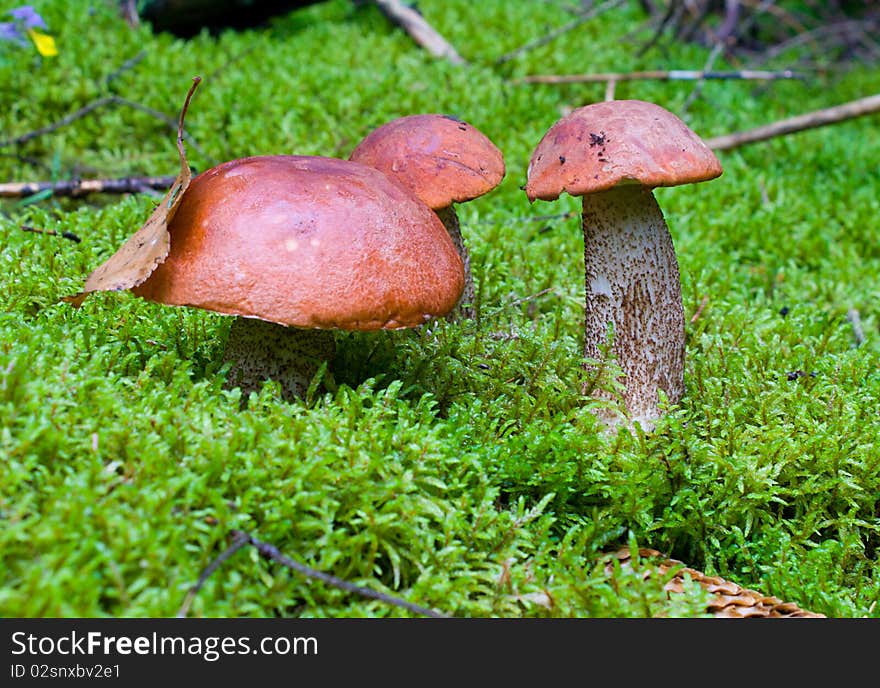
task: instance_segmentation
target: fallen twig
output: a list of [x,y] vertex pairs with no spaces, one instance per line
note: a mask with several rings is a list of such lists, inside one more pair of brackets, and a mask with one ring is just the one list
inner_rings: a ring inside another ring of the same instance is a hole
[[592,82],[614,82],[636,80],[698,80],[709,79],[754,80],[803,79],[805,75],[790,70],[774,71],[745,70],[723,71],[678,70],[654,70],[630,72],[559,75],[530,75],[512,81],[512,83],[533,83],[556,84]]
[[0,183],[0,197],[13,198],[21,198],[49,190],[56,196],[77,197],[95,193],[138,193],[148,189],[157,190],[165,190],[175,181],[175,176],[137,177],[130,177],[110,179],[75,180],[28,182]]
[[652,36],[646,43],[641,46],[636,54],[639,58],[649,51],[653,46],[657,44],[670,22],[674,25],[681,14],[682,6],[680,3],[670,2],[666,8],[664,15],[656,27]]
[[186,617],[193,601],[210,576],[228,559],[245,546],[249,544],[248,538],[242,533],[236,533],[232,544],[212,561],[201,573],[196,583],[188,591],[183,603],[176,616],[180,618]]
[[20,228],[26,232],[37,233],[46,235],[57,236],[79,243],[81,242],[81,238],[74,233],[66,231],[60,232],[50,229],[44,229],[26,225],[22,225]]
[[104,83],[108,84],[122,74],[138,65],[147,55],[146,51],[141,51],[121,64],[117,69],[107,75],[104,79]]
[[416,43],[427,50],[433,55],[445,58],[455,64],[464,64],[465,60],[458,53],[453,46],[446,41],[441,34],[432,27],[415,8],[398,0],[374,0],[377,7],[390,21],[404,29]]
[[0,141],[0,148],[15,145],[21,144],[45,134],[50,133],[86,116],[93,111],[116,101],[116,96],[106,96],[93,101],[53,123],[10,139]]
[[751,143],[851,119],[880,111],[880,93],[843,104],[793,117],[749,130],[716,137],[707,141],[707,145],[714,150],[727,150]]
[[[163,122],[173,129],[177,129],[177,119],[150,107],[134,101],[129,100],[117,95],[111,95],[99,98],[70,113],[62,118],[50,124],[9,139],[0,141],[0,148],[22,144],[38,137],[55,131],[87,116],[99,108],[109,105],[123,105],[143,112]],[[210,156],[206,155],[191,138],[188,134],[184,134],[184,140],[192,147],[208,159],[211,160]]]
[[206,567],[193,587],[189,590],[183,604],[177,614],[178,618],[186,616],[194,598],[210,576],[224,562],[246,545],[253,546],[262,556],[309,578],[314,578],[332,586],[367,598],[373,599],[403,608],[420,615],[435,618],[447,618],[447,615],[371,589],[356,585],[332,575],[313,569],[294,560],[280,552],[275,546],[261,541],[250,534],[242,531],[232,530],[233,543]]
[[585,12],[576,18],[541,37],[523,45],[516,49],[502,55],[496,59],[495,64],[497,65],[505,63],[525,52],[545,45],[561,35],[574,29],[601,14],[622,4],[624,0],[607,0],[606,2],[590,10]]
[[700,303],[694,313],[690,319],[690,324],[694,324],[700,317],[709,301],[709,296],[703,296]]

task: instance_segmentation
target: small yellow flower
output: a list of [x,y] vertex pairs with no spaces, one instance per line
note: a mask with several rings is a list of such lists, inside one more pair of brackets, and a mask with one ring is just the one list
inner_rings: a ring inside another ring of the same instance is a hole
[[53,57],[58,55],[58,51],[53,37],[31,28],[26,31],[41,55],[45,57]]

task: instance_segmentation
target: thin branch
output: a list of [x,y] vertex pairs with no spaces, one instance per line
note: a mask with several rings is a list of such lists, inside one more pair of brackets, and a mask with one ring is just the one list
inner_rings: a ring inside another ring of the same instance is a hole
[[79,244],[82,240],[79,236],[72,232],[66,231],[60,232],[50,229],[43,229],[27,225],[23,225],[19,228],[26,232],[37,233],[45,235],[58,236],[72,241]]
[[[46,134],[51,133],[87,116],[99,108],[110,105],[123,105],[143,112],[176,130],[178,121],[165,113],[137,102],[126,99],[117,95],[112,95],[99,98],[72,112],[60,119],[48,125],[0,142],[0,148],[22,144]],[[210,161],[216,162],[199,147],[187,133],[184,138],[190,146]]]
[[[447,615],[371,589],[356,585],[332,575],[311,568],[299,563],[283,554],[273,545],[265,543],[246,533],[241,533],[251,545],[253,545],[262,556],[276,562],[309,578],[314,578],[330,585],[366,598],[374,599],[400,607],[421,615],[436,618],[446,618]],[[233,531],[237,536],[241,531]]]
[[0,198],[22,198],[48,190],[55,196],[76,197],[97,193],[139,193],[149,189],[156,190],[164,190],[170,187],[175,180],[175,176],[166,176],[144,177],[133,176],[124,178],[81,180],[77,179],[52,182],[48,181],[32,182],[0,183]]
[[199,577],[195,585],[190,588],[176,616],[180,618],[186,617],[195,597],[204,585],[209,577],[227,560],[244,547],[250,544],[248,538],[242,533],[236,533],[232,544],[211,562],[203,571]]
[[205,568],[195,585],[190,589],[177,615],[179,617],[186,616],[195,596],[204,585],[210,575],[214,572],[227,560],[246,545],[252,546],[264,557],[309,578],[317,579],[329,585],[363,597],[376,600],[406,609],[420,615],[435,618],[448,618],[448,615],[426,608],[396,597],[364,587],[356,585],[332,575],[313,569],[298,562],[283,554],[273,545],[266,543],[243,531],[232,530],[233,544],[225,550]]
[[[772,0],[765,0],[756,8],[755,13],[747,17],[745,21],[739,23],[739,0],[726,0],[726,7],[727,11],[725,24],[717,35],[715,45],[703,67],[704,71],[710,71],[716,61],[730,44],[736,42],[735,30],[743,34],[749,31],[765,8],[772,4]],[[680,113],[683,117],[693,102],[700,96],[705,80],[701,79],[689,93],[682,106]]]
[[547,44],[556,38],[576,28],[599,15],[622,4],[624,0],[607,0],[606,2],[582,14],[575,19],[563,25],[543,36],[530,42],[525,44],[514,50],[504,54],[495,60],[495,64],[499,65],[509,61],[523,53]]
[[[686,98],[680,110],[680,116],[684,117],[692,103],[699,97],[706,82],[707,78],[704,76],[695,84]],[[717,41],[704,64],[703,73],[711,73],[715,63],[725,49],[725,45],[723,41]]]
[[127,71],[138,65],[147,55],[146,51],[141,51],[121,64],[117,69],[107,75],[104,79],[104,83],[108,84],[120,76]]
[[389,21],[401,27],[419,45],[435,56],[445,58],[454,64],[465,64],[465,60],[458,53],[453,46],[449,44],[443,36],[432,27],[416,9],[398,0],[374,0],[376,5]]
[[703,296],[700,303],[694,313],[690,319],[690,324],[694,324],[699,319],[703,312],[709,301],[709,296]]
[[821,49],[817,39],[829,39],[844,36],[855,30],[861,30],[865,28],[873,30],[877,29],[877,23],[871,20],[860,21],[856,20],[844,20],[837,22],[823,25],[811,30],[796,34],[792,38],[770,47],[758,56],[757,63],[763,63],[768,62],[788,50],[809,43],[813,43],[813,54],[819,54]]
[[716,71],[688,70],[652,70],[631,72],[559,75],[530,75],[511,81],[515,84],[530,83],[555,84],[641,80],[702,80],[706,79],[727,80],[765,80],[804,79],[805,75],[791,70],[773,71],[751,70]]
[[705,142],[712,150],[727,150],[751,143],[851,119],[880,111],[880,93],[836,106],[793,117],[749,130],[716,137]]
[[53,123],[10,139],[0,141],[0,148],[24,143],[45,134],[53,132],[86,116],[99,108],[115,102],[116,96],[106,96],[93,101]]
[[657,44],[670,22],[674,25],[677,18],[677,12],[681,9],[681,5],[674,0],[670,0],[665,13],[655,30],[651,38],[637,51],[636,56],[641,57]]

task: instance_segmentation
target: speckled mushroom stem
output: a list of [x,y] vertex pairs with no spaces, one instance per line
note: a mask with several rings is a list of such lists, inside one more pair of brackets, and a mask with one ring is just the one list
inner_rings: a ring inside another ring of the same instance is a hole
[[463,293],[456,306],[446,317],[452,320],[463,319],[471,319],[475,317],[475,300],[476,294],[470,266],[470,257],[461,232],[459,220],[454,206],[450,205],[435,211],[447,230],[462,260],[464,266],[465,280]]
[[280,384],[283,397],[290,402],[303,397],[322,363],[331,360],[335,353],[335,341],[333,330],[300,329],[252,318],[236,317],[232,325],[224,354],[224,361],[232,363],[225,386],[231,389],[237,387],[241,389],[243,400],[253,391],[258,392],[266,380],[275,380]]
[[[658,408],[658,390],[664,390],[670,403],[677,403],[682,397],[684,385],[685,330],[678,265],[671,237],[661,210],[651,190],[638,185],[627,185],[583,196],[583,225],[585,245],[585,357],[602,360],[602,348],[607,342],[609,323],[613,328],[613,351],[625,377],[619,381],[625,386],[622,398],[631,422],[638,422],[644,430],[650,431],[661,414]],[[619,419],[599,414],[607,424],[616,425]],[[607,397],[608,392],[596,391],[595,395]]]

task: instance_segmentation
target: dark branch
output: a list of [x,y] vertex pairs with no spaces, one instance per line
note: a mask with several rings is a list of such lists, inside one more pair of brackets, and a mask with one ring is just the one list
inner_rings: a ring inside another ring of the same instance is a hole
[[406,609],[420,615],[435,618],[447,618],[447,615],[371,589],[356,585],[332,575],[313,569],[294,560],[280,552],[276,547],[260,540],[248,533],[232,529],[233,543],[206,567],[195,584],[189,591],[177,615],[179,617],[185,617],[189,610],[195,596],[201,589],[209,577],[227,560],[246,545],[251,545],[264,557],[309,578],[317,579],[329,585],[366,598],[373,599]]
[[514,50],[502,55],[496,59],[495,64],[499,65],[509,61],[521,54],[547,44],[558,37],[576,28],[599,15],[622,4],[622,0],[610,0],[597,7],[580,15],[580,16],[537,39],[525,44]]

